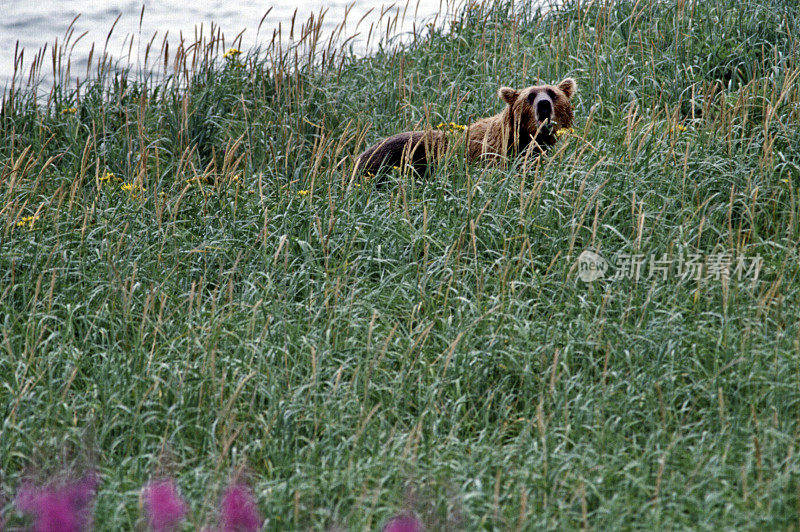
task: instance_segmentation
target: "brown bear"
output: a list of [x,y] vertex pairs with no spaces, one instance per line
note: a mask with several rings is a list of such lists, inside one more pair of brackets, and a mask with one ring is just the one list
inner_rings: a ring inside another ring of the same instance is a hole
[[[507,87],[499,88],[498,95],[508,104],[499,114],[477,120],[466,128],[468,161],[483,160],[493,162],[531,150],[535,155],[555,144],[558,130],[571,128],[573,124],[572,98],[576,91],[576,84],[573,78],[566,78],[557,85],[540,85],[518,90]],[[356,160],[356,171],[375,172],[384,165],[401,167],[408,164],[421,173],[431,164],[439,160],[451,143],[444,131],[429,129],[422,131],[412,131],[400,133],[382,140],[361,153]]]

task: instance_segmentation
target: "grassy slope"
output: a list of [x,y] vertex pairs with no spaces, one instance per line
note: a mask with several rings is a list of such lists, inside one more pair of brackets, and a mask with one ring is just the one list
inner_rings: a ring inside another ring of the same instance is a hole
[[[215,68],[200,65],[186,77],[187,91],[152,82],[145,89],[115,74],[108,89],[57,90],[45,108],[36,108],[24,92],[7,101],[0,125],[0,221],[0,483],[11,495],[25,470],[76,458],[97,464],[103,477],[95,518],[101,529],[129,528],[138,518],[138,488],[159,469],[174,473],[193,504],[192,524],[205,523],[227,474],[246,463],[270,528],[374,527],[409,503],[437,528],[608,527],[784,528],[800,526],[800,347],[798,245],[800,234],[800,100],[797,53],[800,16],[791,1],[706,0],[694,3],[620,3],[579,8],[568,2],[559,13],[543,16],[524,6],[470,10],[446,34],[426,29],[403,51],[358,60],[323,52],[278,54],[274,47],[241,69],[209,47]],[[455,157],[426,182],[396,176],[386,188],[347,186],[349,166],[335,164],[373,139],[426,120],[464,122],[499,109],[496,87],[558,80],[568,74],[579,80],[576,133],[540,162],[497,170],[466,166]],[[589,246],[607,256],[729,252],[765,260],[759,281],[621,280],[582,284],[568,259]],[[17,221],[39,215],[32,228]]]

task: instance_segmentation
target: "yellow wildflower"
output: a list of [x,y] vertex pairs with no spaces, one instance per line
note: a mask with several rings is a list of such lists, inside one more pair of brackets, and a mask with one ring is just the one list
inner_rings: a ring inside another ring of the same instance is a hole
[[100,183],[101,182],[107,182],[113,180],[117,180],[114,173],[110,172],[106,172],[104,175],[99,178]]
[[242,53],[239,49],[231,48],[222,56],[226,59],[230,58],[234,58]]
[[305,196],[309,194],[309,190],[299,190],[298,193],[298,195],[302,197]]
[[781,182],[788,184],[790,182],[789,179],[782,179]]
[[28,229],[32,229],[35,223],[39,219],[39,215],[34,215],[28,216],[22,218],[15,224],[19,227],[23,227],[27,225]]
[[354,183],[354,187],[357,188],[361,188],[361,183]]
[[561,137],[562,135],[575,133],[573,128],[563,128],[558,130],[555,134],[557,138]]
[[681,132],[685,132],[687,129],[687,127],[679,124],[679,125],[676,126],[676,129]]
[[61,110],[61,114],[64,115],[70,114],[74,114],[77,112],[77,108],[72,107],[70,108],[66,108]]
[[128,192],[132,197],[136,197],[147,190],[140,185],[131,183],[123,183],[120,187],[122,191]]
[[450,133],[454,133],[460,131],[465,131],[468,127],[465,125],[458,124],[454,122],[445,123],[441,121],[435,128],[445,130]]

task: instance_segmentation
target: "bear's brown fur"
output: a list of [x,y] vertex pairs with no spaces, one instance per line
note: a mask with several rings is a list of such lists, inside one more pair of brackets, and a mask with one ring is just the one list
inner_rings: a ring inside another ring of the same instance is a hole
[[[471,162],[479,159],[493,162],[531,150],[535,153],[540,153],[555,143],[557,130],[571,128],[573,124],[572,98],[576,90],[576,82],[571,78],[566,78],[557,85],[540,85],[518,90],[507,87],[499,88],[498,95],[507,105],[500,113],[474,122],[467,127],[467,159]],[[356,170],[374,172],[384,165],[397,166],[410,165],[422,173],[429,164],[437,161],[447,149],[451,142],[443,131],[429,129],[422,131],[412,131],[396,134],[375,144],[359,155],[356,161]]]

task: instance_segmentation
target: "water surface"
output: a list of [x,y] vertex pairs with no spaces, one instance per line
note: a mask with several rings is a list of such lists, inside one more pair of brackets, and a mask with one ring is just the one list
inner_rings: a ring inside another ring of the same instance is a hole
[[19,81],[21,70],[27,74],[34,57],[46,45],[42,73],[44,86],[52,83],[52,46],[56,41],[61,45],[71,24],[73,29],[69,45],[71,78],[85,79],[91,47],[95,44],[93,65],[107,43],[107,52],[122,64],[141,65],[147,44],[154,36],[155,51],[160,50],[165,35],[173,51],[182,38],[191,43],[201,30],[208,37],[212,21],[221,30],[228,45],[241,33],[241,41],[235,44],[246,50],[273,38],[273,32],[281,25],[282,33],[287,35],[294,13],[298,22],[307,20],[310,15],[323,13],[323,31],[331,31],[346,19],[346,35],[362,32],[362,39],[355,42],[356,51],[367,53],[365,38],[371,26],[379,20],[381,12],[385,13],[382,24],[385,28],[386,16],[399,15],[394,35],[410,31],[414,26],[431,20],[439,13],[447,13],[448,5],[442,0],[411,0],[407,3],[360,0],[306,1],[302,3],[244,0],[233,2],[217,0],[144,2],[137,0],[86,1],[82,0],[43,0],[36,2],[13,0],[0,0],[3,15],[0,19],[0,92],[9,87],[15,71],[15,57],[22,56],[22,68],[17,69]]

